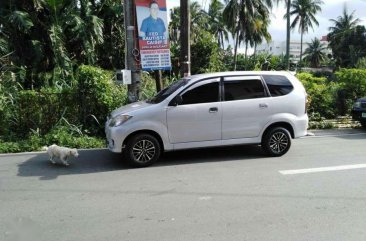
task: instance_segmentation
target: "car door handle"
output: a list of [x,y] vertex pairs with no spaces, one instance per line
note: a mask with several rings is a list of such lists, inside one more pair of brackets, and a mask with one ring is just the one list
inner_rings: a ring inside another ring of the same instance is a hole
[[213,113],[218,112],[218,108],[216,107],[212,107],[209,109],[209,113]]
[[263,108],[268,108],[268,104],[264,103],[262,103],[258,105],[260,106],[258,107]]

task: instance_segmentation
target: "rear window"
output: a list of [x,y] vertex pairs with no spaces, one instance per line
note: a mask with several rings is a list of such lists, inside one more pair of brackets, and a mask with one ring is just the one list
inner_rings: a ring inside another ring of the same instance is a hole
[[263,79],[264,79],[267,85],[270,92],[271,96],[275,97],[277,96],[281,96],[289,94],[293,89],[293,87],[291,83],[287,78],[287,77],[279,75],[263,75]]

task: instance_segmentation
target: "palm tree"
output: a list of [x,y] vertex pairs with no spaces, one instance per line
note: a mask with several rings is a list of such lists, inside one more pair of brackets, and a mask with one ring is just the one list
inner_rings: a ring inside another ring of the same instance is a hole
[[[190,2],[190,11],[191,19],[190,30],[191,28],[190,34],[190,38],[191,42],[195,42],[196,41],[199,34],[202,29],[208,29],[209,27],[208,14],[203,10],[202,9],[198,2]],[[177,7],[171,10],[171,21],[169,25],[169,36],[173,43],[178,41],[179,37],[180,21],[180,7]]]
[[191,1],[190,4],[191,25],[191,39],[194,43],[197,40],[200,30],[209,28],[208,17],[207,13],[203,10],[198,2],[195,2]]
[[335,25],[329,28],[330,33],[328,34],[329,44],[333,52],[333,54],[336,60],[337,64],[345,67],[350,58],[349,54],[352,49],[350,49],[350,40],[352,40],[352,34],[357,31],[358,24],[360,23],[360,19],[354,17],[354,11],[349,15],[346,7],[344,7],[343,14],[336,19],[329,19]]
[[308,44],[308,49],[307,47],[304,53],[305,55],[304,59],[310,62],[311,63],[311,67],[315,67],[316,68],[320,66],[321,61],[322,61],[326,58],[326,54],[324,52],[326,48],[326,47],[323,43],[322,44],[318,38],[314,38],[311,43]]
[[271,41],[271,36],[268,31],[268,27],[270,23],[270,18],[260,18],[262,17],[258,15],[252,20],[254,20],[251,27],[250,32],[247,36],[249,39],[250,44],[253,48],[254,45],[254,56],[256,53],[256,49],[257,45],[262,43],[264,38],[267,42]]
[[[7,53],[5,53],[4,49],[2,50],[6,55],[5,59],[8,65],[16,74],[22,72],[22,74],[18,74],[19,80],[22,80],[23,86],[27,89],[33,89],[35,81],[34,77],[36,74],[37,70],[46,70],[52,56],[47,50],[48,50],[47,46],[49,37],[47,33],[47,29],[43,26],[46,25],[37,18],[43,14],[36,11],[36,1],[29,1],[21,2],[7,1],[1,4],[0,13],[0,42],[2,42],[3,47],[6,47]],[[45,38],[40,38],[45,34]]]
[[339,37],[343,34],[351,31],[359,24],[361,20],[358,18],[354,19],[354,15],[355,11],[354,11],[350,14],[349,15],[346,7],[344,7],[343,11],[343,15],[338,17],[337,20],[333,19],[329,20],[335,25],[329,28],[330,31],[329,36],[334,38],[338,38]]
[[209,24],[210,32],[217,36],[218,43],[221,48],[224,49],[224,40],[228,40],[228,32],[224,23],[223,18],[223,11],[224,7],[223,2],[222,4],[220,0],[211,0],[209,7],[208,15],[209,19]]
[[178,44],[179,40],[180,26],[180,8],[178,7],[171,9],[170,16],[171,22],[170,20],[169,26],[169,30],[168,28],[169,34],[169,38],[171,43],[174,44]]
[[286,56],[285,54],[286,62],[286,69],[289,69],[290,65],[289,57],[290,43],[290,38],[291,32],[290,34],[291,28],[291,17],[290,19],[291,0],[276,0],[274,1],[278,4],[283,1],[285,3],[286,13],[284,16],[286,19],[287,24],[286,31]]
[[303,34],[308,32],[310,26],[313,30],[313,23],[318,26],[319,24],[315,16],[317,12],[321,11],[321,7],[319,6],[324,3],[320,0],[294,0],[291,5],[292,11],[291,9],[290,15],[295,17],[291,25],[292,30],[293,29],[298,25],[298,29],[301,35],[300,59],[300,65],[302,61],[302,54]]
[[224,17],[224,21],[230,30],[232,34],[235,39],[234,56],[234,70],[236,70],[237,54],[237,48],[241,41],[245,40],[245,36],[248,35],[248,26],[251,25],[256,14],[259,14],[263,19],[268,18],[269,14],[269,10],[272,6],[272,1],[270,0],[225,0],[227,5],[225,8],[223,13]]
[[73,4],[72,4],[66,8],[68,20],[67,18],[66,22],[67,26],[70,30],[72,38],[71,37],[71,42],[81,42],[81,49],[82,57],[84,57],[86,63],[91,65],[96,63],[97,59],[96,46],[104,42],[104,36],[103,34],[104,24],[102,19],[95,15],[93,6],[89,0],[80,0],[78,4],[75,0]]

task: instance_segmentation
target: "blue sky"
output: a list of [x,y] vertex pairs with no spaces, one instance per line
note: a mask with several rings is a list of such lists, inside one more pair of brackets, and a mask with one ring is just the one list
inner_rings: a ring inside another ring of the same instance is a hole
[[[328,33],[328,28],[332,25],[329,19],[335,19],[342,14],[344,5],[346,4],[349,13],[355,11],[354,15],[362,20],[361,24],[366,25],[366,0],[323,0],[324,4],[322,6],[322,12],[317,15],[317,19],[319,23],[319,27],[314,27],[314,30],[310,29],[308,34],[304,35],[304,41],[309,41],[315,37],[320,38]],[[273,41],[285,41],[286,31],[286,23],[283,17],[285,13],[284,3],[280,4],[272,10],[271,24],[269,29],[270,35],[271,33]],[[175,6],[179,6],[181,0],[167,0],[168,9],[169,9]],[[291,35],[292,40],[300,40],[300,36],[297,30],[294,30]],[[208,7],[210,0],[196,0],[203,7]]]

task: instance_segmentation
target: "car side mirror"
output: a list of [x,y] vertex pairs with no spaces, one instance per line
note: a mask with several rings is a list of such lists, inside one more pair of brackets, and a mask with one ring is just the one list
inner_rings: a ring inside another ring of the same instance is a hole
[[180,105],[183,101],[182,97],[179,95],[178,95],[174,97],[170,103],[171,106],[176,106]]

